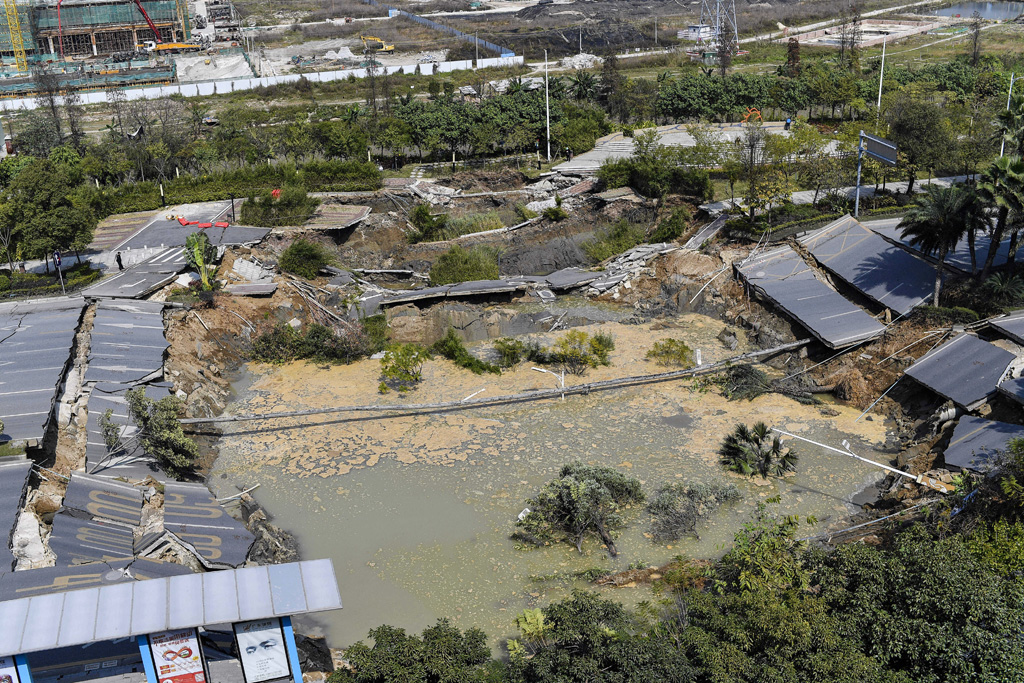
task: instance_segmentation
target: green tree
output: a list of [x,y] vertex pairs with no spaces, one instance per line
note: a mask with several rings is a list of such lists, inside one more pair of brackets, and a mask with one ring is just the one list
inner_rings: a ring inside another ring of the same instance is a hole
[[939,307],[941,287],[947,253],[954,249],[966,232],[974,216],[980,215],[975,209],[976,197],[969,188],[958,186],[942,187],[935,185],[927,185],[925,193],[918,198],[899,224],[902,236],[927,255],[937,255],[938,263],[934,288],[933,305]]
[[916,169],[921,168],[931,170],[942,163],[952,146],[952,136],[942,105],[930,99],[908,92],[901,92],[891,100],[885,111],[885,118],[889,128],[889,138],[897,144],[901,153],[905,154],[909,165],[907,194],[911,194],[916,177]]
[[[850,635],[861,651],[870,654],[876,661],[903,679],[926,683],[984,681],[1011,683],[1024,677],[1024,651],[1018,637],[1024,627],[1024,584],[1018,576],[1002,576],[981,564],[960,536],[934,541],[921,526],[898,535],[889,549],[879,550],[857,543],[841,545],[832,554],[814,554],[808,566],[821,597],[840,621],[842,631]],[[948,590],[949,586],[970,586],[966,592]]]
[[200,276],[203,289],[208,292],[213,288],[210,279],[210,275],[215,269],[214,263],[216,259],[217,249],[210,241],[206,233],[202,231],[197,231],[188,235],[186,239],[185,254],[186,260],[190,267],[196,270]]
[[997,209],[997,214],[990,247],[980,277],[983,282],[987,278],[999,247],[1010,224],[1019,222],[1024,210],[1024,160],[1016,156],[1005,156],[995,160],[980,176],[978,186],[978,193],[982,199]]
[[795,469],[799,457],[790,449],[783,448],[779,435],[773,435],[765,423],[757,422],[751,427],[741,423],[724,439],[718,451],[721,463],[727,470],[749,476],[779,476]]
[[486,635],[478,629],[472,628],[463,632],[445,619],[439,619],[435,625],[424,629],[421,637],[406,634],[404,629],[383,626],[370,630],[369,636],[374,642],[373,646],[358,642],[347,649],[345,655],[352,669],[338,669],[327,679],[332,683],[353,680],[359,683],[480,683],[496,679],[492,672],[500,670],[500,666],[491,661]]
[[4,213],[4,220],[9,221],[15,236],[15,240],[29,257],[42,258],[56,250],[81,250],[90,243],[97,220],[99,197],[95,189],[83,184],[84,177],[80,163],[66,163],[68,157],[54,159],[37,159],[21,168],[8,186],[3,198],[8,208]]
[[[170,475],[178,479],[194,472],[199,456],[198,445],[185,434],[179,419],[184,412],[184,404],[175,396],[168,396],[156,401],[146,396],[144,387],[128,390],[126,397],[129,419],[138,428],[132,440],[137,441],[142,450],[156,459],[160,467]],[[126,447],[120,426],[112,424],[111,417],[112,411],[108,410],[101,419],[101,428],[108,446],[112,452]]]
[[644,496],[639,481],[608,467],[573,462],[562,467],[557,478],[548,482],[535,497],[526,501],[530,512],[517,522],[514,537],[537,544],[562,538],[572,543],[581,554],[585,538],[592,534],[599,537],[613,558],[618,553],[611,535],[612,531],[625,523],[622,514],[623,507],[644,501]]

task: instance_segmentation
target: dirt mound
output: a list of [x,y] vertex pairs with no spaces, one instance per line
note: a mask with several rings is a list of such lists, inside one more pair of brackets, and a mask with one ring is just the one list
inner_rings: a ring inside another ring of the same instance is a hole
[[513,190],[522,188],[529,179],[519,170],[506,167],[499,168],[462,171],[456,172],[437,179],[439,184],[468,192],[483,192]]

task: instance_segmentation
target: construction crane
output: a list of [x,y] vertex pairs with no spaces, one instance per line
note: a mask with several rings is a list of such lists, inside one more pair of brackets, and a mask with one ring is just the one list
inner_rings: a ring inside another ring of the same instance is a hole
[[[364,49],[390,54],[395,51],[395,46],[392,44],[388,44],[381,38],[369,35],[359,35],[364,45]],[[378,43],[379,47],[372,46],[370,43]]]
[[9,31],[11,45],[15,56],[16,66],[19,72],[28,72],[27,61],[23,38],[15,0],[4,0],[4,3]]
[[[154,34],[156,44],[162,43],[159,31],[143,7],[141,0],[133,0],[135,4],[143,16],[147,24]],[[61,58],[64,59],[63,39],[61,19],[61,6],[64,0],[57,0],[57,7],[58,31],[58,36],[60,47]],[[14,0],[4,0],[5,4],[10,3],[13,5]]]

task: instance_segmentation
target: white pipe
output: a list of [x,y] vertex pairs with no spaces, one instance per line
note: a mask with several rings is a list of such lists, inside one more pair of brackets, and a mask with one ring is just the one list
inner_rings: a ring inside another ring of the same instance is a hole
[[771,427],[771,431],[803,441],[846,456],[852,457],[866,463],[886,470],[901,476],[907,477],[919,482],[919,478],[915,475],[909,473],[874,461],[855,454],[847,450],[842,450],[790,433]]

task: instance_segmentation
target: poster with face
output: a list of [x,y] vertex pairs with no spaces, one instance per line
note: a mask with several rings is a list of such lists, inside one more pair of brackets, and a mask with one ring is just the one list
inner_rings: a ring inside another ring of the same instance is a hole
[[194,628],[153,634],[149,636],[149,646],[156,670],[159,683],[205,683],[206,679],[204,666],[197,634]]
[[291,674],[280,619],[274,618],[233,624],[240,659],[246,683],[258,683],[284,678],[290,678]]
[[0,683],[20,683],[20,679],[17,670],[16,665],[12,656],[5,657],[0,657]]

